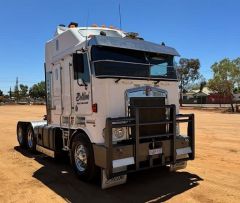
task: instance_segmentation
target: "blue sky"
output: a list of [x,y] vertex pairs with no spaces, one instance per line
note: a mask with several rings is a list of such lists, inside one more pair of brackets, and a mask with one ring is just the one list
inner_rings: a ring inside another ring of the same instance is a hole
[[62,23],[67,25],[70,21],[74,21],[78,22],[80,26],[86,26],[87,18],[89,12],[89,25],[96,23],[100,25],[104,24],[109,25],[119,26],[118,4],[121,3],[122,21],[122,28],[126,31],[132,31],[137,32],[146,40],[158,43],[164,41],[166,45],[175,47],[180,53],[181,57],[192,58],[199,58],[201,62],[201,72],[206,78],[210,78],[212,75],[210,68],[213,63],[225,57],[232,59],[240,56],[240,1],[236,0],[164,0],[84,0],[43,0],[39,1],[35,0],[0,0],[0,68],[1,72],[0,77],[0,89],[5,92],[9,91],[10,86],[14,87],[16,78],[19,77],[19,82],[30,86],[34,83],[44,80],[44,72],[43,68],[44,58],[44,46],[46,41],[52,38],[54,32],[57,25]]

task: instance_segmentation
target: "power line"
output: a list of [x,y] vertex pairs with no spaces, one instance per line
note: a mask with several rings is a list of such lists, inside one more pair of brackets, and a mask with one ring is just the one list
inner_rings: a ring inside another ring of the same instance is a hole
[[[35,81],[23,81],[19,80],[19,83],[37,83],[41,81],[43,80]],[[16,81],[0,80],[0,83],[15,83]]]
[[122,30],[122,22],[121,9],[120,2],[119,5],[118,9],[119,13],[119,18],[120,30]]

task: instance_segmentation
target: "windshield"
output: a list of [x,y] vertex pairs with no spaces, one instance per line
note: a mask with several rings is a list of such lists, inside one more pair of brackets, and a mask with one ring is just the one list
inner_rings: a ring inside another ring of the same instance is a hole
[[84,37],[86,37],[90,35],[100,35],[101,30],[102,31],[106,33],[106,36],[113,37],[121,37],[121,35],[116,31],[112,30],[108,30],[94,29],[79,29],[79,33]]
[[92,47],[92,61],[94,65],[96,77],[105,77],[128,78],[138,78],[159,79],[163,78],[168,79],[176,79],[176,72],[173,66],[173,56],[167,55],[163,55],[132,50],[122,49],[107,47],[100,47],[94,46],[96,47]]

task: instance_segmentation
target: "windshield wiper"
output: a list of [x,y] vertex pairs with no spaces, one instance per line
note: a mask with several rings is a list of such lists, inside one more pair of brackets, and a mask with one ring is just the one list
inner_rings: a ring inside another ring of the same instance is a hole
[[123,78],[118,78],[116,81],[115,79],[115,83],[117,83]]
[[159,83],[161,80],[158,80],[154,82],[155,85]]
[[82,81],[85,87],[89,86],[88,85],[84,79],[82,77]]

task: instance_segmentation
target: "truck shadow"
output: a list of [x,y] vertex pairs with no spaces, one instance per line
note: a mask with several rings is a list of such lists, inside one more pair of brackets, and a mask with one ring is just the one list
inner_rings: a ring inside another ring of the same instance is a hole
[[33,154],[17,146],[13,148],[28,158],[33,158],[38,162],[43,165],[42,167],[33,173],[33,177],[40,181],[56,193],[69,202],[115,202],[113,203],[122,202],[144,202],[148,201],[155,202],[161,202],[166,201],[179,194],[199,185],[199,181],[203,181],[203,179],[197,175],[186,172],[176,172],[170,173],[166,168],[157,168],[128,175],[128,179],[127,184],[117,186],[109,189],[103,190],[100,187],[100,181],[96,181],[92,183],[86,183],[78,179],[75,175],[68,161],[66,160],[56,161],[53,159],[41,154]]

